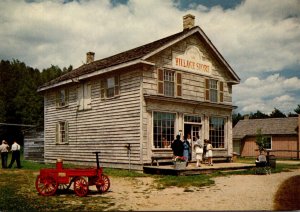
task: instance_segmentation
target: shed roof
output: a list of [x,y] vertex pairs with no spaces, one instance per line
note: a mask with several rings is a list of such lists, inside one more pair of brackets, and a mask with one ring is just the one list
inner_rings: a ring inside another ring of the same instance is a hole
[[155,41],[132,49],[127,51],[122,52],[118,54],[83,65],[57,78],[46,83],[39,88],[38,91],[42,91],[55,87],[63,84],[72,82],[74,79],[78,80],[78,77],[85,76],[90,77],[92,72],[99,74],[104,73],[100,71],[103,70],[113,67],[119,67],[120,64],[126,64],[131,65],[143,62],[147,62],[145,60],[156,53],[163,50],[173,44],[195,33],[200,35],[203,39],[205,43],[209,46],[214,54],[219,60],[227,69],[232,76],[233,83],[239,83],[240,79],[223,57],[209,39],[199,26],[192,27],[194,28],[184,30],[180,32],[161,39]]
[[240,120],[233,129],[233,138],[236,139],[241,139],[245,137],[246,136],[252,136],[256,135],[258,129],[261,129],[262,134],[267,135],[297,135],[298,119],[298,117],[290,117],[286,118],[279,118],[257,119],[252,119]]

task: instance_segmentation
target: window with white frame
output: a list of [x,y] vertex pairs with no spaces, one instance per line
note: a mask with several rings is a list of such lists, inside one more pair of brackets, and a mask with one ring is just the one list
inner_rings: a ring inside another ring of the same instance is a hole
[[169,96],[173,97],[174,95],[174,94],[175,86],[174,88],[175,82],[174,83],[175,79],[175,73],[172,71],[166,71],[165,69],[164,74],[164,94],[165,96]]
[[206,85],[205,86],[206,89],[205,94],[205,100],[216,103],[219,102],[223,102],[224,96],[224,83],[221,81],[220,81],[213,79],[206,79],[205,82]]
[[264,145],[265,149],[270,150],[272,149],[272,137],[270,136],[266,136],[265,139],[265,144]]
[[171,143],[174,139],[175,133],[175,124],[176,114],[174,113],[157,112],[153,112],[153,129],[154,147],[157,148],[169,148],[171,144]]
[[86,82],[79,85],[78,90],[78,97],[77,95],[78,101],[78,110],[84,110],[91,109],[91,84],[90,82]]
[[176,72],[171,70],[165,69],[157,69],[157,73],[158,79],[157,77],[158,83],[158,85],[157,90],[158,94],[170,97],[178,97],[182,96],[182,75],[180,72]]
[[57,108],[67,106],[68,104],[68,89],[61,89],[57,91],[56,94],[56,106]]
[[56,125],[56,143],[59,144],[64,144],[68,143],[68,122],[66,121],[59,121]]
[[101,99],[110,98],[114,97],[119,95],[119,76],[112,76],[114,77],[110,77],[101,80]]
[[209,127],[210,125],[209,132],[209,139],[211,142],[213,147],[216,148],[224,148],[225,142],[225,120],[227,119],[220,117],[210,117],[209,122]]

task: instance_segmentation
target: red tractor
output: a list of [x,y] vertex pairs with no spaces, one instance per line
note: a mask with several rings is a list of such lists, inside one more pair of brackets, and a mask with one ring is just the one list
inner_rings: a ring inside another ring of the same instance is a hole
[[58,188],[59,189],[65,190],[70,188],[73,182],[74,191],[78,196],[82,197],[87,195],[89,190],[89,186],[95,185],[98,191],[102,193],[106,192],[110,187],[110,182],[109,177],[103,174],[103,168],[99,164],[99,160],[98,156],[99,152],[93,152],[96,156],[97,168],[87,168],[83,169],[77,168],[64,169],[62,160],[58,159],[56,165],[55,169],[48,168],[40,170],[40,175],[37,176],[35,184],[37,190],[41,195],[46,196],[50,196],[55,194]]

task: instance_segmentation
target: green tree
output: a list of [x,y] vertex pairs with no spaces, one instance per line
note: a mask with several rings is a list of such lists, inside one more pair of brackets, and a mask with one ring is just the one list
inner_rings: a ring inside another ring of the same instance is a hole
[[257,112],[255,113],[250,113],[250,117],[248,118],[253,119],[264,119],[270,117],[268,115],[261,112],[262,111],[257,110]]
[[256,138],[256,144],[258,147],[258,149],[261,155],[264,150],[265,150],[266,146],[266,138],[267,137],[263,136],[262,131],[261,129],[257,129]]
[[235,114],[237,113],[233,113],[232,116],[232,122],[233,128],[241,119],[242,121],[243,117],[240,113]]
[[280,109],[275,108],[274,109],[270,115],[270,118],[286,118],[286,115],[279,110]]
[[294,109],[294,112],[297,112],[295,113],[300,114],[300,105],[299,103],[296,109]]

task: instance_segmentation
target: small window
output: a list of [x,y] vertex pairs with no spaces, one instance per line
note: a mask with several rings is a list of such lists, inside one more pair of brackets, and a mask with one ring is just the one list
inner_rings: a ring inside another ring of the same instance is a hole
[[115,77],[110,77],[106,79],[101,80],[101,99],[110,98],[114,97],[119,95],[119,76],[113,76]]
[[272,149],[272,137],[265,137],[265,144],[264,145],[265,149],[270,150]]
[[56,125],[56,143],[59,144],[64,144],[68,143],[68,122],[66,121],[59,121]]
[[68,90],[66,89],[61,89],[57,91],[56,94],[56,104],[57,108],[62,107],[64,107],[68,105]]
[[193,115],[185,115],[184,118],[184,122],[187,123],[199,123],[197,124],[201,123],[201,116]]

